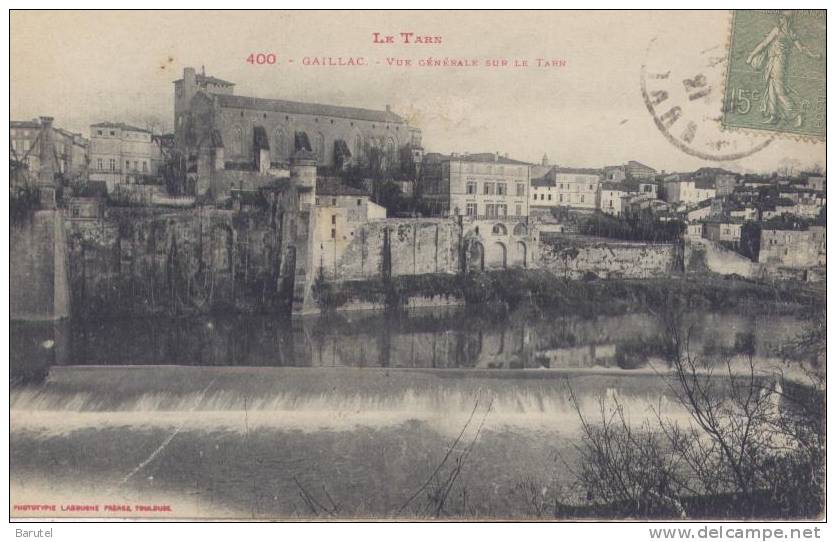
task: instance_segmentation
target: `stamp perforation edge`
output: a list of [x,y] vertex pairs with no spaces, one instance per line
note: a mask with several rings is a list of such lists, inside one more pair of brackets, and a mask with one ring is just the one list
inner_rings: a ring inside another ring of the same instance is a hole
[[734,24],[735,19],[738,10],[732,9],[730,12],[725,48],[726,46],[726,61],[725,74],[721,82],[721,91],[722,101],[720,110],[721,116],[720,129],[724,132],[745,134],[750,136],[769,137],[776,139],[786,140],[805,143],[826,143],[826,129],[824,135],[799,134],[765,129],[755,129],[736,126],[726,126],[726,90],[731,73],[731,59]]

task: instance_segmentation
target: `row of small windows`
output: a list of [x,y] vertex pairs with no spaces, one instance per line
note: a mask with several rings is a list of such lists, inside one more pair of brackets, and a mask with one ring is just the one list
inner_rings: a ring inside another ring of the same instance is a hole
[[[148,141],[149,139],[147,134],[124,132],[122,135],[123,139],[132,139]],[[96,136],[105,136],[105,130],[96,130]],[[116,136],[116,130],[107,130],[109,136]]]
[[[337,206],[337,198],[330,198],[330,206]],[[321,200],[322,201],[320,197],[315,197],[315,205],[322,205]],[[360,197],[356,201],[356,206],[362,206],[363,201]],[[332,221],[331,219],[332,224],[336,224],[336,215],[332,215]]]
[[[245,117],[245,111],[240,111],[239,114],[241,118]],[[285,121],[290,121],[292,120],[290,116],[286,115],[284,118]],[[262,113],[262,119],[267,119],[268,117],[267,113]],[[349,121],[349,126],[354,127],[355,123],[354,121]],[[319,122],[319,118],[315,116],[314,120],[315,124]],[[335,124],[335,119],[329,119],[331,125]],[[390,125],[386,123],[385,127],[387,130],[390,129]],[[400,126],[396,125],[394,130],[399,131]],[[372,129],[376,129],[376,124],[372,124],[371,127]]]
[[[552,201],[552,194],[539,194],[539,201]],[[558,194],[558,202],[564,202],[564,194]],[[585,200],[584,195],[581,194],[579,197],[579,202],[584,204]],[[538,201],[538,194],[533,194],[534,201]]]
[[[482,192],[483,195],[508,195],[508,190],[507,183],[501,182],[484,182]],[[478,183],[474,181],[470,181],[466,183],[466,194],[471,195],[476,195],[478,192]],[[525,196],[525,183],[516,183],[516,196]]]
[[[134,171],[138,172],[147,173],[148,171],[148,161],[133,161],[133,167],[130,160],[125,160],[125,171]],[[108,164],[108,171],[116,171],[117,163],[117,159],[109,159]],[[98,171],[104,171],[104,159],[99,158],[96,163]]]
[[[485,216],[489,218],[503,217],[508,216],[508,206],[505,204],[485,204],[483,208]],[[478,203],[467,203],[465,207],[465,215],[475,217],[480,216]],[[523,207],[520,203],[515,206],[515,216],[523,216]]]

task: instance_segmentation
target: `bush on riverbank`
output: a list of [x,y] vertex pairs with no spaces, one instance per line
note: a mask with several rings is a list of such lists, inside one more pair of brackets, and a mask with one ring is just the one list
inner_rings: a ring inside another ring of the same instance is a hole
[[575,314],[618,314],[641,309],[657,310],[671,306],[718,310],[751,310],[766,309],[777,312],[797,310],[801,306],[819,306],[825,302],[804,284],[786,281],[770,284],[737,278],[726,278],[709,275],[646,279],[600,280],[577,281],[559,277],[546,270],[524,269],[508,269],[464,275],[433,274],[393,277],[387,280],[350,281],[338,284],[330,283],[320,277],[314,287],[314,297],[324,311],[338,308],[352,301],[365,302],[393,308],[402,307],[410,297],[452,297],[462,299],[468,304],[501,305],[510,310],[527,306],[540,310],[570,311]]
[[[682,328],[679,315],[673,310],[665,315],[669,339],[674,346],[671,358],[673,379],[672,388],[678,402],[690,415],[687,423],[666,418],[662,410],[639,427],[631,424],[617,398],[607,403],[601,400],[599,415],[594,419],[583,415],[570,388],[570,393],[584,432],[578,448],[580,459],[576,482],[579,492],[588,496],[586,505],[575,503],[561,507],[555,498],[555,515],[590,515],[601,517],[666,518],[726,518],[813,519],[823,515],[825,500],[825,374],[814,365],[803,364],[805,377],[800,380],[786,380],[780,370],[768,375],[756,366],[751,355],[746,369],[734,368],[730,354],[720,354],[719,359],[702,359],[689,352],[687,331]],[[824,346],[823,337],[805,332],[798,338],[813,350]]]

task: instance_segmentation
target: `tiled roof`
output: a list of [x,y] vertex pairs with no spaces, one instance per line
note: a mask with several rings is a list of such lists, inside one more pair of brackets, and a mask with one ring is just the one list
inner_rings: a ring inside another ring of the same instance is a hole
[[509,158],[493,153],[467,153],[469,154],[445,155],[439,155],[438,161],[454,161],[480,163],[491,163],[515,165],[523,165],[530,166],[530,163]]
[[380,122],[405,123],[403,118],[389,111],[383,111],[341,106],[299,102],[284,100],[249,97],[232,95],[218,94],[216,97],[220,106],[229,108],[252,109],[263,111],[273,111],[293,114],[316,115]]
[[555,170],[557,173],[578,174],[588,174],[601,175],[603,170],[592,168],[584,168],[562,167],[556,167]]
[[703,220],[704,223],[709,224],[742,224],[746,221],[740,217],[728,217],[726,218],[710,218]]
[[635,168],[637,167],[644,168],[655,171],[653,168],[637,161],[632,160],[627,163],[628,167],[632,167]]
[[714,177],[718,175],[738,175],[734,172],[723,168],[715,167],[703,167],[694,171],[691,175],[695,177]]

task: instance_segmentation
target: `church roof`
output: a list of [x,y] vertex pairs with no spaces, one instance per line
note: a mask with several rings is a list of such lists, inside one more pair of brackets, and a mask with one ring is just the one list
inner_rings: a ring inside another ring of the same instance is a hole
[[283,100],[219,94],[215,95],[221,107],[245,109],[252,109],[262,111],[273,111],[293,114],[316,115],[388,123],[405,123],[403,118],[389,111],[384,111],[342,106],[300,102]]

